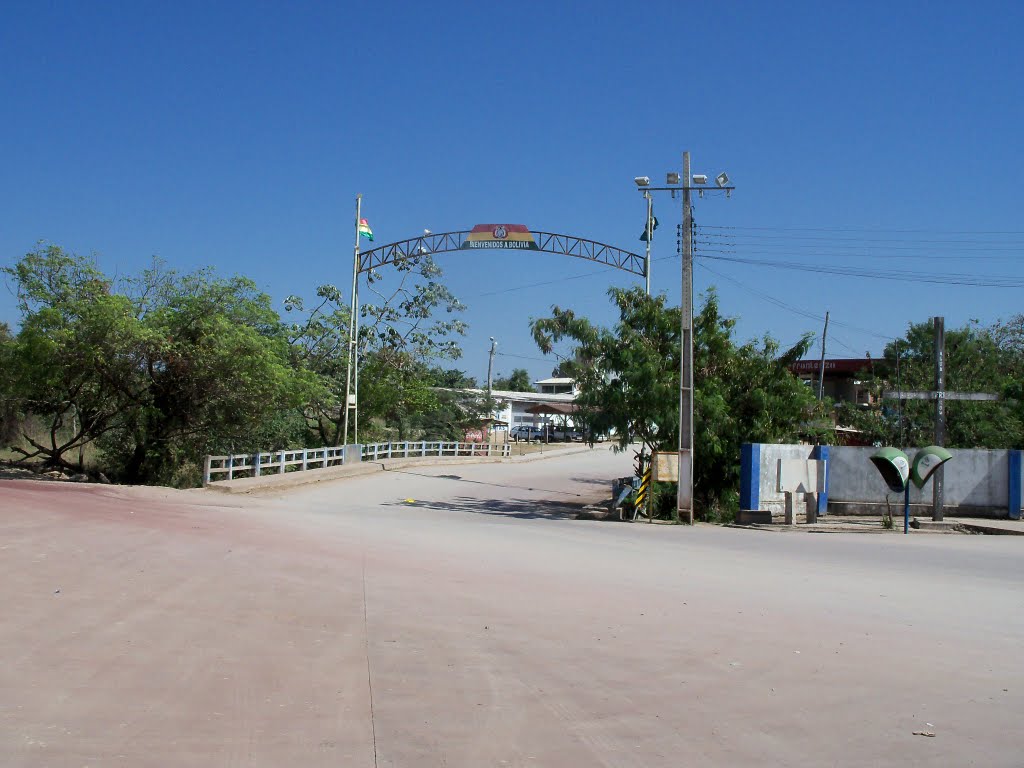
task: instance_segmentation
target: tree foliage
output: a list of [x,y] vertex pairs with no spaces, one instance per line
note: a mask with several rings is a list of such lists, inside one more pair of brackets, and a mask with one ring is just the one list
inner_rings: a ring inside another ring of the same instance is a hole
[[533,338],[542,352],[551,354],[555,345],[567,340],[575,346],[575,358],[563,364],[563,373],[574,379],[579,390],[576,403],[580,411],[574,417],[589,433],[613,433],[622,449],[637,439],[650,449],[668,449],[678,441],[679,343],[680,325],[678,308],[666,308],[664,297],[647,297],[642,290],[611,288],[609,295],[619,314],[619,322],[612,328],[600,328],[571,309],[553,307],[551,317],[531,321]]
[[[998,402],[946,400],[946,446],[962,448],[1006,448],[1024,446],[1024,412],[1016,395],[1024,381],[1024,318],[1017,316],[986,328],[973,321],[961,328],[945,330],[945,387],[947,391],[991,393],[1008,399]],[[879,399],[883,390],[906,390],[933,391],[935,384],[935,360],[934,331],[931,321],[910,324],[905,336],[888,344],[881,359],[875,361],[866,378],[872,391]],[[886,400],[878,407],[867,409],[845,404],[838,409],[840,422],[861,429],[866,438],[879,444],[913,446],[927,445],[934,440],[934,402],[918,400]]]
[[532,380],[527,370],[523,368],[516,368],[506,377],[500,375],[494,378],[492,384],[493,389],[514,392],[530,392],[534,391]]
[[[458,316],[465,308],[441,281],[442,272],[429,254],[404,257],[394,263],[397,280],[386,281],[373,271],[366,275],[366,291],[372,300],[360,306],[358,344],[360,436],[385,436],[391,428],[399,439],[408,438],[417,418],[439,406],[429,380],[428,362],[461,357],[458,339],[466,332],[466,325]],[[294,362],[319,376],[325,385],[325,396],[309,404],[304,413],[308,423],[325,445],[343,443],[344,407],[350,333],[349,312],[337,287],[325,284],[317,289],[317,303],[308,311],[301,296],[288,296],[284,308],[295,317],[288,334]]]
[[[608,293],[620,316],[613,328],[599,328],[570,309],[552,308],[552,316],[531,322],[533,336],[541,351],[549,354],[560,341],[572,344],[572,359],[562,362],[561,371],[575,379],[580,390],[577,400],[580,419],[591,432],[613,432],[619,449],[639,440],[649,450],[677,450],[679,441],[680,309],[666,306],[665,296],[649,297],[640,289],[612,289]],[[812,393],[787,368],[808,350],[810,336],[784,352],[770,336],[756,343],[737,344],[734,338],[735,320],[721,315],[716,293],[711,289],[694,321],[694,405],[695,493],[698,504],[706,510],[726,501],[738,490],[740,445],[744,442],[770,442],[794,440],[812,430],[820,409]]]
[[55,246],[41,246],[4,271],[14,284],[22,316],[22,327],[4,355],[12,373],[10,391],[19,409],[47,420],[46,436],[23,433],[17,450],[25,461],[40,459],[48,467],[83,469],[69,457],[88,442],[101,445],[106,468],[128,482],[170,482],[187,465],[194,476],[203,453],[222,449],[255,450],[254,437],[264,429],[269,415],[299,406],[318,387],[315,378],[289,364],[287,341],[268,297],[245,278],[219,279],[207,270],[181,276],[158,262],[136,279],[126,280],[120,292],[91,259],[67,253]]

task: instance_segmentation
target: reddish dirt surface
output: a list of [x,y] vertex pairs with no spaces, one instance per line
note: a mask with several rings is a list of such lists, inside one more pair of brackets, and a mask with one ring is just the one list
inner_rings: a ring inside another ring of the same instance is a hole
[[7,766],[166,765],[366,765],[371,742],[359,554],[340,551],[323,538],[305,535],[217,504],[221,498],[152,490],[6,480],[0,485],[2,578],[4,599],[2,697],[0,764]]
[[566,511],[607,491],[605,478],[625,474],[629,458],[602,452],[519,466],[473,466],[395,471],[254,500],[197,492],[0,480],[0,765],[7,766],[616,766],[960,766],[1021,766],[1019,714],[1024,703],[1024,670],[1018,646],[1024,627],[1018,537],[804,535],[571,520]]

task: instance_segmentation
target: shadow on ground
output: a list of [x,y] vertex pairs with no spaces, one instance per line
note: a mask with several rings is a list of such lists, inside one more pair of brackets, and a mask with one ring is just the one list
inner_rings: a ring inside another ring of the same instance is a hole
[[576,503],[556,500],[520,499],[482,499],[470,497],[455,497],[444,501],[411,501],[395,502],[388,505],[413,508],[428,509],[502,517],[525,519],[566,520],[576,519],[585,506],[581,501]]
[[568,479],[572,482],[587,485],[592,485],[610,489],[612,484],[611,478],[578,477],[571,477]]
[[[509,484],[469,479],[455,474],[435,474],[413,471],[405,469],[385,468],[386,472],[409,475],[438,480],[444,480],[497,488],[506,488],[518,490],[540,491],[573,498],[582,498],[583,494],[573,491]],[[591,482],[588,480],[582,480],[579,482]],[[594,484],[601,484],[599,480]]]

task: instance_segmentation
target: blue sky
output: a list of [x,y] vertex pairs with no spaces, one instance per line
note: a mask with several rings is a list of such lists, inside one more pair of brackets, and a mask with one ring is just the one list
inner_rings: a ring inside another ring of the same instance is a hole
[[[727,171],[738,188],[730,201],[715,195],[694,202],[701,234],[695,287],[718,286],[723,311],[738,317],[741,340],[770,333],[786,344],[822,326],[818,318],[831,311],[829,358],[876,354],[911,322],[942,314],[951,328],[974,318],[986,323],[1024,310],[1024,288],[903,283],[713,260],[717,256],[874,270],[1009,277],[1024,282],[1024,233],[1021,138],[1024,12],[1014,3],[520,3],[504,6],[481,3],[57,3],[8,1],[0,4],[0,164],[0,264],[11,264],[41,239],[96,258],[107,273],[134,274],[156,254],[183,271],[207,265],[251,277],[280,303],[290,293],[311,295],[319,283],[350,284],[354,196],[359,191],[378,243],[498,221],[578,235],[638,251],[645,207],[631,179],[679,169],[682,150],[692,152],[695,172]],[[465,357],[454,365],[484,379],[490,335],[498,339],[497,372],[524,366],[537,378],[552,370],[529,339],[527,323],[558,303],[609,323],[608,286],[638,284],[631,275],[562,256],[487,251],[439,255],[449,285],[469,307]],[[673,232],[680,203],[656,199],[653,287],[678,303],[680,279]],[[13,297],[0,289],[0,320],[17,321]]]

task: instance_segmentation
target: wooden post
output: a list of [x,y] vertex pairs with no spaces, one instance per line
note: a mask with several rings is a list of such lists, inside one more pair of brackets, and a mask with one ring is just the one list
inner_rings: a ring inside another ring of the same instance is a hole
[[[944,403],[945,399],[945,365],[944,332],[944,318],[936,316],[934,320],[935,374],[935,444],[944,448],[946,428]],[[944,467],[940,466],[933,474],[933,521],[943,521],[944,487]]]

